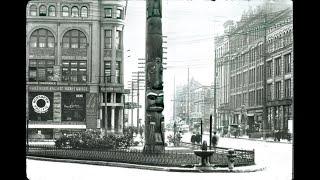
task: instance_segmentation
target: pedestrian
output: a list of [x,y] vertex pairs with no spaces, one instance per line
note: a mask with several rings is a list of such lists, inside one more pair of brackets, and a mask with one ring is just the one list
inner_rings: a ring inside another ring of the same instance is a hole
[[212,143],[212,147],[213,145],[214,150],[216,150],[216,147],[218,143],[219,138],[218,135],[217,136],[215,131],[211,141]]
[[196,140],[196,136],[193,132],[193,136],[192,134],[191,139],[192,145],[195,145]]

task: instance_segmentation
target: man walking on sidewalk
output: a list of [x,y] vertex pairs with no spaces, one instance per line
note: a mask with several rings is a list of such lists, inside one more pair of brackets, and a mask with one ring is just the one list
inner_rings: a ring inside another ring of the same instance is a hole
[[214,134],[212,138],[212,145],[214,149],[215,151],[216,149],[216,147],[218,143],[219,138],[216,134],[216,132],[214,132]]

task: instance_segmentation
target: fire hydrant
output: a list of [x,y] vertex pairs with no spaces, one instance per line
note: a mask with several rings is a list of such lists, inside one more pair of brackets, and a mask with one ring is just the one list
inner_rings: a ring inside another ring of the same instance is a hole
[[234,167],[234,163],[236,155],[234,153],[234,149],[229,149],[228,152],[228,156],[227,154],[228,160],[228,165],[229,171],[232,171]]

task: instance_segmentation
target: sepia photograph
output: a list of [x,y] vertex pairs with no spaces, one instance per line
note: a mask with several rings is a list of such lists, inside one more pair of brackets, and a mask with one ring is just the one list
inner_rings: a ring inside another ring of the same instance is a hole
[[294,180],[293,160],[294,118],[294,93],[293,0],[28,0],[25,9],[25,55],[25,84],[26,118],[25,122],[26,180],[103,180],[112,178],[148,180],[153,179],[197,180],[208,179],[231,180],[235,179],[258,180]]

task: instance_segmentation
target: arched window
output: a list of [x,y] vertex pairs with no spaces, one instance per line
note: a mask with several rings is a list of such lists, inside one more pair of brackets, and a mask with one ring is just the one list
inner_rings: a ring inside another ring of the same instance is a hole
[[49,12],[48,11],[49,16],[56,16],[56,10],[54,6],[50,6],[48,10]]
[[71,17],[79,17],[79,11],[78,7],[74,7],[76,6],[72,7],[71,12]]
[[81,8],[81,17],[88,17],[88,8],[84,6]]
[[63,48],[86,48],[87,40],[86,41],[86,36],[81,31],[77,30],[71,30],[67,32],[66,32],[64,36],[63,37],[62,41],[63,45]]
[[54,48],[54,37],[52,33],[46,29],[39,29],[35,31],[34,31],[31,36],[30,39],[30,47],[37,48]]
[[65,6],[63,6],[62,9],[62,16],[64,17],[68,17],[69,15],[69,7]]
[[36,5],[31,5],[29,11],[30,11],[29,15],[30,13],[30,16],[36,16],[37,14],[37,9]]
[[46,6],[42,5],[41,5],[39,9],[39,16],[46,16],[47,14],[47,10]]
[[[85,83],[87,80],[87,61],[71,60],[63,60],[62,63],[62,81],[67,82],[76,82]],[[62,40],[63,46],[63,48],[72,48],[85,49],[86,47],[87,40],[85,35],[83,32],[73,29],[75,30],[70,30],[65,33]]]

